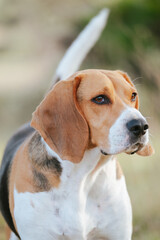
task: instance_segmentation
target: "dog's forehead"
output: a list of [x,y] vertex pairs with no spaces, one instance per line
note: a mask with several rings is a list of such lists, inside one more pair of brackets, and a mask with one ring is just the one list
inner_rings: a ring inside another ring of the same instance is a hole
[[106,75],[107,73],[107,75],[111,80],[114,86],[114,87],[116,90],[120,88],[121,86],[121,89],[135,89],[135,88],[133,84],[129,78],[128,80],[122,75],[124,74],[121,74],[117,71],[107,71]]
[[106,91],[112,91],[113,89],[113,85],[110,79],[99,71],[94,71],[96,72],[92,72],[85,74],[82,81],[81,81],[79,93],[80,95],[81,93],[82,97],[87,98],[93,97],[98,94],[105,94]]
[[106,71],[106,72],[95,70],[97,71],[86,71],[88,72],[84,74],[83,81],[81,81],[80,88],[78,92],[78,97],[88,99],[94,97],[99,94],[105,94],[112,95],[117,94],[122,98],[126,96],[131,94],[131,92],[136,91],[135,87],[128,82],[126,80],[123,76],[116,71]]
[[126,97],[125,96],[129,95],[133,92],[137,92],[136,88],[135,87],[131,81],[132,80],[126,80],[123,75],[120,74],[116,71],[112,71],[114,72],[110,72],[109,71],[108,76],[111,80],[114,87],[114,89],[118,95],[122,97],[122,96]]

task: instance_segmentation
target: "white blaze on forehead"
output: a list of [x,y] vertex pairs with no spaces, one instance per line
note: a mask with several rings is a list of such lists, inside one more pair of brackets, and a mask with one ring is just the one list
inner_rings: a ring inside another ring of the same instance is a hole
[[[131,147],[129,132],[126,125],[128,122],[134,119],[141,119],[145,120],[145,119],[142,115],[137,109],[129,107],[127,107],[121,114],[117,120],[115,122],[110,129],[109,134],[109,146],[110,144],[109,154],[115,154],[123,151],[130,147]],[[142,137],[142,144],[146,144],[146,143],[148,140],[148,133]]]

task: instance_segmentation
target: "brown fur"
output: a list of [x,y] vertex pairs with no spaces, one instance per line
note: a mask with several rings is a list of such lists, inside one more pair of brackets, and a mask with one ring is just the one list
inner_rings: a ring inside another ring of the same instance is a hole
[[[136,103],[131,101],[131,97],[133,90],[135,93],[136,89],[132,85],[127,82],[119,72],[115,71],[93,70],[85,71],[84,76],[78,89],[77,94],[77,98],[80,106],[83,112],[90,129],[90,137],[92,144],[96,146],[100,146],[104,149],[109,148],[108,143],[106,140],[108,138],[109,130],[110,128],[119,116],[125,107],[125,103],[131,106],[135,107]],[[107,95],[112,103],[113,104],[107,105],[102,105],[100,106],[92,102],[91,99],[102,94]]]
[[[103,166],[107,161],[110,156],[108,154],[107,156],[103,155],[102,155],[98,163],[95,168],[92,172],[93,175],[100,167],[104,167]],[[123,172],[121,167],[118,161],[116,159],[116,178],[117,180],[121,179],[122,175],[123,177]]]
[[[9,204],[15,227],[14,212],[14,202],[13,195],[15,185],[18,192],[26,192],[47,191],[52,187],[58,188],[60,183],[61,167],[56,159],[49,157],[41,141],[40,134],[46,142],[62,159],[66,159],[76,163],[80,162],[86,149],[98,146],[104,149],[109,148],[107,140],[110,128],[114,123],[124,109],[126,104],[131,107],[138,108],[138,97],[135,102],[131,101],[132,93],[137,91],[128,76],[124,73],[119,71],[91,70],[86,70],[77,73],[72,76],[66,81],[62,81],[56,84],[37,108],[33,115],[31,124],[39,133],[35,133],[31,136],[22,144],[14,157],[11,168],[9,194]],[[107,95],[110,100],[111,104],[107,104],[99,106],[91,101],[94,97],[101,94]],[[139,154],[144,155],[150,155],[152,149],[150,145],[140,151]],[[107,157],[102,156],[96,167],[95,171],[107,161]],[[117,180],[122,176],[122,172],[117,162]]]
[[152,156],[150,155],[154,154],[154,150],[152,146],[151,146],[149,142],[147,145],[137,152],[138,155],[143,156]]
[[110,159],[110,156],[109,155],[105,156],[106,155],[101,155],[101,157],[98,163],[92,172],[93,175],[97,170],[99,170],[107,161],[109,157]]
[[11,235],[11,229],[7,226],[9,225],[6,225],[6,229],[4,230],[6,230],[6,234],[7,240],[9,240]]
[[76,91],[79,84],[80,79],[76,78],[68,81],[62,81],[55,86],[49,93],[36,110],[33,115],[31,126],[38,130],[41,135],[47,143],[53,150],[59,154],[62,159],[67,159],[73,162],[80,162],[83,156],[85,150],[88,143],[88,127],[86,122],[83,116],[80,111],[76,98]]

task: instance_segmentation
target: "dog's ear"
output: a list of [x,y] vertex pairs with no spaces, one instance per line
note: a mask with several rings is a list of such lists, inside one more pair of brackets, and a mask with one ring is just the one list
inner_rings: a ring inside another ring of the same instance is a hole
[[[128,74],[125,72],[118,70],[117,71],[118,73],[122,75],[125,80],[133,87],[135,87]],[[139,99],[137,95],[135,106],[136,109],[139,109]]]
[[138,155],[143,156],[152,156],[150,155],[154,154],[154,150],[152,146],[151,146],[149,142],[147,145],[142,148],[142,149],[137,152]]
[[49,146],[64,160],[69,160],[75,163],[80,162],[83,157],[86,148],[88,143],[89,133],[88,126],[86,121],[79,107],[76,96],[77,90],[83,76],[79,74],[75,77],[69,79],[65,81],[61,81],[55,85],[55,86],[48,94],[45,98],[40,104],[37,108],[32,117],[31,126],[35,128],[40,134]]

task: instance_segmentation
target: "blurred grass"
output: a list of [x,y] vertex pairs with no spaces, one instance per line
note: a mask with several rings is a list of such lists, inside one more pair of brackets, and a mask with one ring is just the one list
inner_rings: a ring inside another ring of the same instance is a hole
[[[0,81],[0,155],[1,158],[6,141],[18,126],[31,119],[31,114],[39,103],[49,85],[53,73],[59,60],[71,42],[81,30],[91,17],[95,15],[103,7],[111,7],[111,12],[108,24],[100,39],[81,67],[84,68],[123,69],[134,79],[138,78],[134,82],[138,90],[140,98],[140,110],[146,116],[150,126],[151,139],[156,151],[154,157],[144,158],[136,156],[130,156],[123,154],[119,158],[126,177],[127,186],[131,200],[133,209],[133,221],[134,229],[133,240],[160,240],[160,191],[159,187],[160,177],[160,166],[159,162],[160,154],[160,109],[160,66],[160,0],[118,0],[108,1],[104,0],[98,1],[94,0],[80,1],[69,0],[67,2],[55,0],[48,0],[44,1],[40,0],[22,0],[0,0],[0,70],[1,74]],[[5,240],[3,219],[0,216],[0,240]]]
[[0,240],[8,240],[6,239],[5,230],[5,224],[3,219],[1,215],[0,216]]

